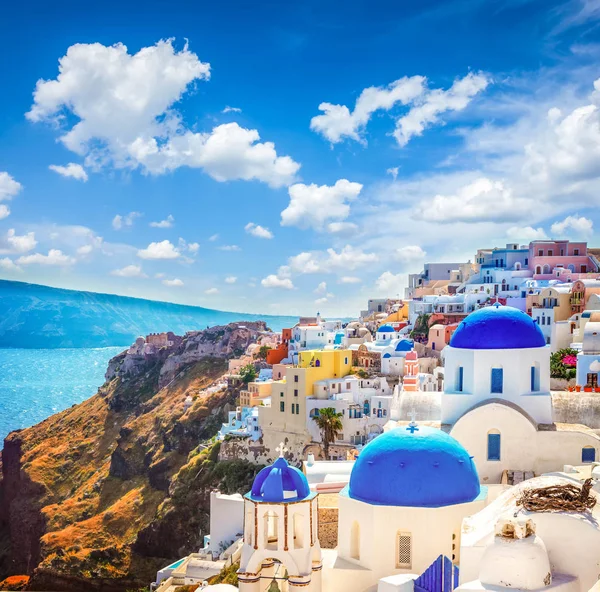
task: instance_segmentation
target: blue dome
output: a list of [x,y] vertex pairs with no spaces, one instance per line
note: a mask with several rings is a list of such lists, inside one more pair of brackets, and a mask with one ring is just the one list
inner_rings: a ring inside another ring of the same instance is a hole
[[257,475],[254,480],[249,497],[254,501],[267,502],[297,501],[307,498],[311,493],[306,477],[301,471],[294,467],[289,466],[285,458],[279,457],[273,464],[262,469]]
[[472,313],[463,320],[453,334],[450,341],[450,347],[465,349],[513,349],[545,347],[546,341],[539,325],[528,315],[522,311],[512,307],[496,304],[478,310]]
[[396,346],[395,351],[398,352],[407,352],[412,350],[414,346],[414,344],[412,340],[407,339],[403,339],[399,341],[399,342]]
[[364,448],[355,463],[351,473],[348,494],[351,498],[371,504],[394,506],[438,507],[474,501],[480,493],[479,477],[471,457],[459,442],[444,432],[433,428],[421,426],[412,433],[413,428],[396,428],[377,437]]
[[381,325],[377,330],[378,333],[383,332],[395,332],[394,328],[392,326],[388,325]]

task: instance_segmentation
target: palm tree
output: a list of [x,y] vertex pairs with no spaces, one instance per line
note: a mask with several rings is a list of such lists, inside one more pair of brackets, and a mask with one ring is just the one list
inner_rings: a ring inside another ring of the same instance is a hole
[[343,428],[342,419],[343,415],[337,412],[334,408],[328,407],[320,410],[319,415],[317,415],[313,418],[320,430],[322,439],[325,458],[327,461],[329,458],[329,445],[334,442],[336,438]]

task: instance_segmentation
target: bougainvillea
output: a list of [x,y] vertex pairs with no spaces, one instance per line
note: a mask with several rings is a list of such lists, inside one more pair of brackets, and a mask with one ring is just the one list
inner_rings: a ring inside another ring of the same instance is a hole
[[571,354],[567,355],[562,358],[562,362],[565,366],[570,367],[576,367],[577,361],[577,359],[575,355]]
[[571,348],[565,348],[556,352],[551,355],[551,376],[554,378],[561,378],[568,379],[575,378],[576,374],[577,351]]

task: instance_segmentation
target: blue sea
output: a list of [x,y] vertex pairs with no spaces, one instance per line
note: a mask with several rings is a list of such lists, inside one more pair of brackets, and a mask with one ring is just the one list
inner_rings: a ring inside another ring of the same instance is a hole
[[50,416],[86,399],[95,394],[99,386],[103,384],[108,361],[124,349],[123,347],[107,347],[101,348],[57,349],[0,349],[0,449],[3,445],[3,440],[10,431],[34,425]]

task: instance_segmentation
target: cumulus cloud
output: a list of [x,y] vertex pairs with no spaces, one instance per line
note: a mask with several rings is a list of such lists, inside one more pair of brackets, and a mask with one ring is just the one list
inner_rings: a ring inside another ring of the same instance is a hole
[[144,214],[134,211],[124,215],[116,214],[112,221],[112,226],[114,230],[119,230],[125,227],[131,227],[133,224],[135,219],[140,217]]
[[451,111],[460,111],[466,108],[473,98],[488,86],[490,79],[484,74],[469,73],[465,77],[456,80],[448,90],[436,89],[430,91],[423,95],[422,99],[417,101],[407,114],[399,118],[396,123],[396,128],[393,134],[399,145],[403,147],[415,136],[420,136],[426,128],[438,123],[441,114]]
[[175,259],[180,257],[181,255],[180,251],[168,240],[162,240],[164,241],[150,243],[147,248],[139,250],[137,254],[140,258],[147,259]]
[[507,230],[506,235],[509,240],[514,241],[522,241],[526,243],[536,240],[544,240],[548,238],[547,234],[542,227],[535,228],[531,226],[520,227],[518,226],[512,226]]
[[200,245],[196,242],[192,242],[194,243],[188,243],[187,245],[187,249],[190,253],[195,254],[197,254],[199,250]]
[[38,244],[34,232],[29,232],[23,235],[17,235],[15,229],[9,229],[3,239],[0,239],[0,254],[21,254],[33,250]]
[[335,234],[339,233],[350,232],[358,230],[357,224],[349,222],[332,222],[327,225],[327,229],[330,233]]
[[165,279],[161,282],[166,286],[171,287],[180,287],[184,286],[184,282],[180,279],[176,278],[174,279],[168,280],[170,279]]
[[388,295],[391,296],[402,293],[406,285],[406,274],[394,274],[389,271],[385,271],[376,279],[376,286],[379,291]]
[[29,255],[23,255],[17,259],[16,263],[20,265],[26,265],[35,264],[53,266],[66,266],[73,265],[76,261],[74,258],[65,254],[60,250],[56,249],[50,249],[47,255],[41,253],[37,253]]
[[206,289],[204,293],[208,295],[214,295],[219,293],[219,291],[217,288],[213,287],[213,288]]
[[320,282],[317,287],[314,291],[314,293],[319,294],[325,294],[327,291],[327,286],[326,282],[322,281],[324,282]]
[[422,261],[425,257],[426,253],[420,246],[416,245],[409,245],[396,249],[395,254],[395,258],[400,262],[402,266],[407,267],[415,264]]
[[8,257],[3,257],[5,258],[0,258],[0,270],[11,273],[18,272],[22,272],[22,268],[17,265]]
[[361,278],[354,276],[341,276],[343,277],[339,278],[338,283],[343,284],[354,284],[361,283]]
[[9,207],[4,204],[0,204],[0,220],[4,219],[10,215],[10,211]]
[[132,265],[128,265],[120,269],[116,269],[111,271],[111,275],[119,277],[132,278],[146,278],[148,277],[142,270],[141,266]]
[[391,167],[387,169],[386,168],[386,173],[392,176],[393,180],[396,181],[398,175],[399,169],[399,167]]
[[[219,125],[209,132],[193,132],[186,127],[175,105],[196,82],[210,79],[210,64],[202,62],[186,45],[180,52],[175,49],[172,40],[163,40],[132,55],[124,44],[105,46],[99,43],[72,45],[59,61],[59,73],[56,79],[37,81],[32,108],[26,115],[32,122],[53,122],[65,132],[58,138],[70,150],[85,157],[85,166],[96,169],[107,166],[133,169],[141,167],[144,172],[161,174],[183,166],[201,168],[217,181],[257,179],[277,188],[292,182],[300,166],[288,156],[278,156],[272,142],[260,142],[259,131],[245,129],[234,123]],[[68,126],[63,116],[67,111],[77,119],[75,124]]]
[[287,277],[281,277],[275,274],[270,274],[261,280],[261,285],[266,288],[277,288],[289,290],[295,289],[293,283],[291,279]]
[[552,224],[551,229],[552,234],[559,237],[587,238],[593,234],[593,221],[582,216],[568,216],[563,220]]
[[225,283],[230,284],[235,284],[237,281],[237,277],[235,276],[229,276],[225,278]]
[[340,179],[332,186],[323,185],[319,186],[315,184],[307,185],[300,183],[295,184],[289,187],[288,191],[290,198],[289,206],[281,212],[281,225],[286,226],[297,226],[301,228],[313,228],[319,230],[323,229],[326,222],[330,220],[343,220],[347,218],[350,212],[350,207],[349,203],[355,200],[361,192],[363,186],[359,183],[351,182],[346,179]]
[[532,213],[535,204],[530,200],[521,198],[514,195],[512,190],[501,181],[494,181],[488,178],[482,177],[462,187],[453,195],[437,195],[432,199],[417,206],[414,212],[415,219],[444,223],[487,221],[503,222],[520,219]]
[[327,249],[325,252],[321,251],[303,252],[289,258],[288,262],[288,266],[291,271],[303,274],[341,272],[349,270],[351,271],[377,261],[379,257],[374,253],[368,253],[359,248],[354,247],[350,245],[346,245],[339,252],[332,248]]
[[214,234],[210,236],[208,240],[212,242],[213,242],[219,239],[219,234]]
[[6,172],[0,172],[0,201],[8,200],[14,197],[22,190],[23,186],[18,182],[10,175]]
[[272,232],[267,228],[256,224],[250,221],[245,227],[245,231],[249,234],[257,238],[268,239],[272,239],[274,236]]
[[173,226],[174,222],[174,218],[170,213],[164,220],[156,222],[150,222],[150,227],[159,228],[170,228]]
[[371,117],[378,109],[387,111],[398,104],[404,105],[408,104],[424,92],[426,79],[422,76],[414,76],[401,78],[386,86],[370,87],[363,90],[356,101],[352,113],[346,105],[339,105],[326,102],[321,103],[318,108],[323,114],[313,117],[310,123],[310,128],[323,136],[333,144],[340,142],[346,138],[361,141],[363,132]]
[[84,168],[79,164],[73,163],[69,163],[65,166],[59,165],[50,165],[48,168],[53,171],[64,177],[68,177],[85,182],[88,180],[88,176]]

